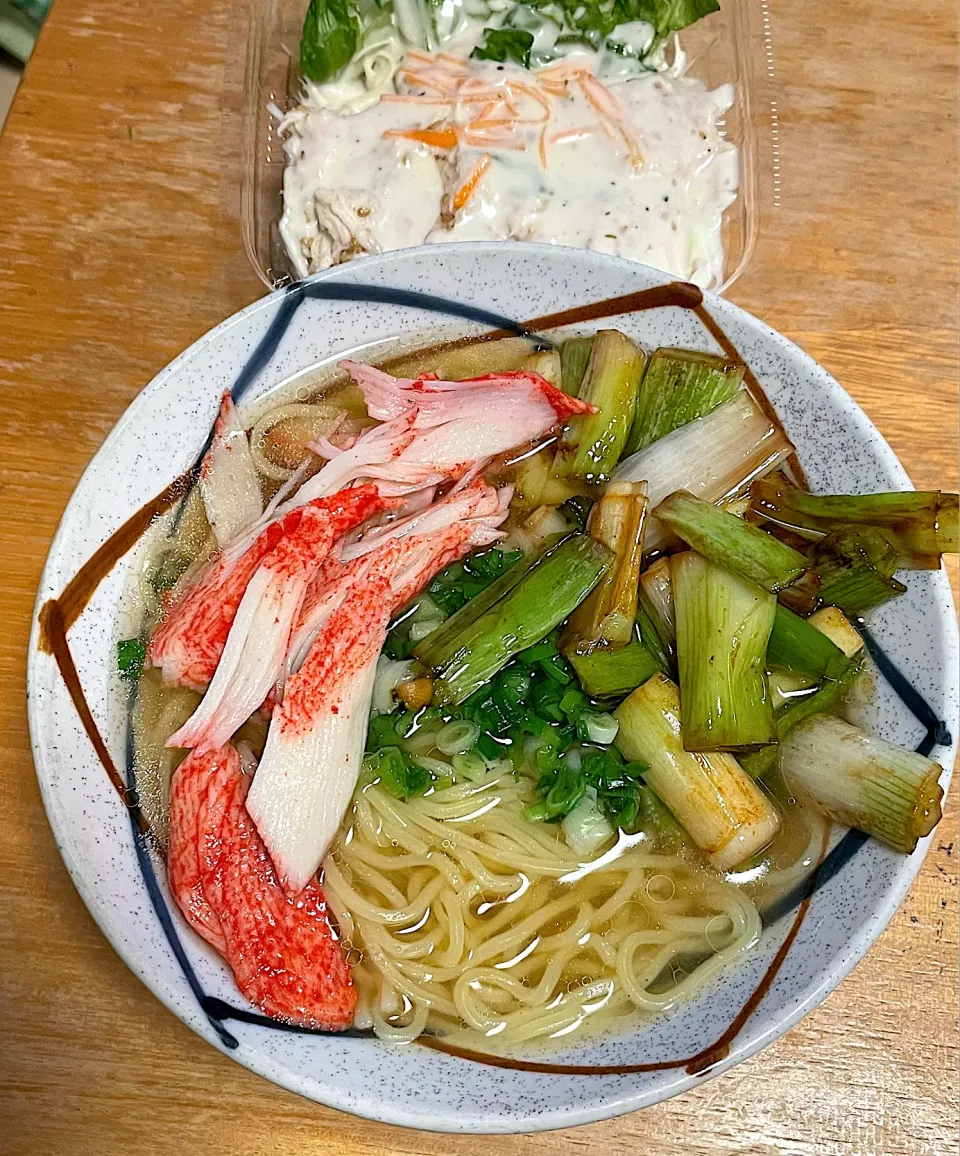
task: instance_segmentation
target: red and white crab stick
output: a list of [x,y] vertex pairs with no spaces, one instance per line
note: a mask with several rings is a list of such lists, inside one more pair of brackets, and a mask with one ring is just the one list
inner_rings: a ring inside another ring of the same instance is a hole
[[292,893],[302,889],[315,874],[343,816],[356,784],[362,759],[377,660],[393,613],[417,594],[440,569],[478,547],[491,544],[502,536],[498,529],[508,513],[510,488],[498,491],[480,481],[472,487],[468,498],[475,503],[473,515],[463,519],[463,494],[431,508],[429,519],[417,514],[423,533],[384,533],[372,549],[357,560],[363,569],[360,579],[340,578],[350,584],[334,610],[322,622],[301,668],[286,681],[282,703],[275,707],[266,745],[247,804],[283,885]]

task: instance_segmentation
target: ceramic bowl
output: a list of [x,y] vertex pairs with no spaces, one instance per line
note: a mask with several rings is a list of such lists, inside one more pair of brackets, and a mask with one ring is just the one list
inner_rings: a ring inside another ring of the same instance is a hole
[[[767,920],[761,942],[748,960],[729,971],[691,1003],[626,1035],[595,1039],[552,1056],[557,1062],[585,1067],[650,1066],[650,1070],[616,1074],[505,1070],[412,1045],[395,1049],[370,1038],[307,1035],[243,1020],[244,1002],[224,965],[185,925],[170,903],[162,865],[141,837],[96,753],[55,660],[40,649],[40,630],[35,622],[29,665],[29,710],[34,756],[45,805],[62,856],[83,899],[116,950],[150,990],[203,1038],[267,1079],[326,1105],[381,1121],[442,1131],[515,1132],[570,1126],[646,1107],[720,1073],[770,1043],[819,1003],[852,969],[894,913],[920,867],[929,839],[905,858],[872,841],[839,833],[800,922],[795,904]],[[101,544],[195,460],[210,429],[222,390],[235,387],[252,403],[302,370],[373,342],[435,331],[476,332],[507,319],[524,320],[663,285],[668,278],[643,266],[574,249],[469,244],[418,249],[353,262],[256,302],[203,337],[155,378],[128,408],[86,471],[64,515],[43,574],[36,609],[58,597]],[[910,488],[909,478],[875,427],[837,383],[792,343],[725,300],[706,294],[704,305],[761,382],[791,437],[814,491],[859,492]],[[945,574],[913,572],[906,595],[872,615],[869,628],[910,689],[879,679],[869,718],[871,730],[911,747],[925,738],[944,767],[954,762],[958,707],[956,623]],[[120,775],[126,775],[126,698],[113,670],[130,570],[138,562],[134,549],[102,581],[69,633],[69,646],[95,724]],[[697,312],[668,305],[607,319],[646,345],[718,348]],[[769,989],[745,1015],[745,1007],[778,951],[785,957]],[[727,1034],[729,1044],[696,1065],[688,1062]]]

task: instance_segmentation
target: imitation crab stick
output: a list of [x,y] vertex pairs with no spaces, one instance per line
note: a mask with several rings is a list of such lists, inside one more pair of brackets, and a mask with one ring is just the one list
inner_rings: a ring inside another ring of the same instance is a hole
[[359,775],[376,665],[390,620],[396,609],[414,597],[441,568],[477,547],[496,541],[508,507],[498,492],[481,483],[483,502],[474,518],[462,522],[456,502],[449,505],[431,532],[388,538],[361,560],[369,562],[362,580],[352,582],[341,602],[323,623],[299,671],[287,680],[282,703],[275,708],[262,760],[247,805],[284,886],[293,894],[310,883],[345,811]]
[[243,722],[262,704],[281,673],[292,629],[311,578],[330,552],[346,515],[349,528],[398,503],[381,497],[374,487],[370,486],[341,493],[337,502],[323,501],[305,508],[297,530],[284,538],[264,560],[248,584],[232,624],[217,669],[204,698],[190,719],[167,740],[167,746],[213,751],[223,745]]
[[[185,686],[202,691],[210,684],[220,661],[231,628],[248,585],[263,561],[289,537],[297,533],[309,502],[309,495],[303,497],[251,538],[243,539],[223,550],[202,569],[172,603],[154,632],[147,650],[148,663],[161,669],[165,684]],[[376,490],[368,488],[330,497],[318,495],[314,503],[320,525],[315,548],[319,556],[325,553],[339,537],[370,516],[373,502],[382,502]]]
[[250,780],[233,745],[205,754],[191,753],[177,769],[172,779],[168,865],[171,890],[188,923],[229,962],[241,992],[262,1012],[294,1025],[340,1031],[351,1025],[357,996],[343,952],[330,927],[322,890],[311,882],[292,899],[282,890],[269,855],[244,805]]
[[495,492],[480,480],[460,484],[443,498],[421,509],[413,510],[405,517],[373,527],[354,543],[345,543],[338,552],[338,558],[330,558],[312,582],[304,598],[288,651],[286,670],[288,676],[300,668],[320,630],[343,601],[352,585],[365,579],[376,560],[372,555],[389,541],[430,534],[454,523],[468,525],[480,518],[486,526],[491,515],[507,509],[512,490],[507,486]]
[[[536,424],[540,433],[571,416],[593,412],[590,405],[562,392],[538,373],[523,371],[501,372],[458,381],[444,381],[427,378],[411,379],[396,378],[382,370],[348,359],[338,363],[361,388],[370,416],[387,422],[416,407],[415,429],[420,430],[455,420],[489,420],[506,410],[511,425],[532,428]],[[513,444],[519,444],[525,439],[521,436]]]
[[281,514],[301,503],[328,494],[359,479],[374,480],[382,494],[401,495],[452,479],[462,479],[476,463],[533,441],[553,429],[570,415],[593,412],[592,407],[561,392],[539,374],[522,372],[494,374],[458,382],[401,379],[352,361],[340,363],[361,387],[371,416],[385,421],[346,446],[337,448],[322,438],[310,446],[329,460],[280,510]]

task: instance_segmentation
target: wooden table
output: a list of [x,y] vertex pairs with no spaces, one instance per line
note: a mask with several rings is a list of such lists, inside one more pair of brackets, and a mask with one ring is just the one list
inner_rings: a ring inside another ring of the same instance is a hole
[[[34,595],[49,541],[78,476],[128,402],[157,371],[206,329],[262,293],[240,249],[236,183],[244,7],[194,0],[140,6],[124,0],[57,0],[0,142],[0,380],[2,384],[0,659],[0,905],[0,1153],[12,1155],[221,1154],[571,1152],[676,1156],[802,1154],[806,1156],[918,1156],[948,1151],[957,1133],[957,814],[954,800],[910,898],[863,963],[823,1005],[772,1047],[714,1082],[644,1113],[567,1132],[515,1138],[440,1137],[371,1124],[314,1105],[264,1082],[202,1042],[142,989],[104,940],[70,884],[47,826],[32,768],[24,707],[25,650]],[[754,263],[730,296],[798,342],[839,378],[878,424],[920,488],[957,488],[957,13],[948,1],[808,4],[771,4],[782,162],[781,207],[765,204]]]

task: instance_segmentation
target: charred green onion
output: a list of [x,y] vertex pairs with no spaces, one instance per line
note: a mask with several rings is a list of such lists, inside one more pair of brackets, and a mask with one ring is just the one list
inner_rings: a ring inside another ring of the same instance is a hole
[[642,555],[644,525],[647,506],[646,487],[643,483],[611,483],[602,498],[594,504],[587,526],[588,533],[612,551],[613,562],[590,595],[572,615],[562,636],[560,646],[566,656],[592,654],[595,650],[626,646],[633,634],[637,611],[638,589]]
[[[795,727],[813,717],[835,710],[844,698],[852,689],[863,670],[863,658],[854,658],[848,662],[845,668],[835,677],[825,677],[817,689],[811,689],[809,694],[794,697],[776,711],[775,722],[777,741],[781,744]],[[753,778],[761,778],[776,766],[779,760],[780,748],[774,744],[743,756],[741,762],[745,771]]]
[[909,491],[863,495],[814,495],[790,486],[782,478],[756,481],[751,488],[752,509],[764,518],[812,540],[819,540],[832,530],[848,525],[871,526],[881,531],[896,549],[903,560],[917,567],[939,567],[939,554],[958,551],[958,495],[949,493]]
[[[435,683],[435,696],[438,701],[454,704],[461,703],[491,678],[515,655],[538,642],[569,615],[591,591],[610,565],[612,553],[598,541],[584,536],[571,536],[539,558],[501,598],[488,601],[488,607],[462,630],[450,629],[457,616],[444,623],[442,643],[414,652],[421,661],[437,669],[439,679]],[[495,589],[496,583],[477,597],[482,599]]]
[[569,659],[584,690],[595,698],[622,697],[640,685],[660,669],[657,659],[640,640],[635,640],[619,650],[600,650],[584,655],[570,654]]
[[767,649],[767,665],[810,676],[817,680],[826,677],[839,677],[849,665],[849,658],[827,635],[808,620],[801,617],[782,605],[777,604]]
[[820,716],[794,727],[781,746],[781,769],[788,784],[808,794],[832,820],[863,831],[903,853],[913,853],[920,838],[930,833],[941,817],[942,790],[937,781],[943,769],[930,759],[892,744],[834,717]]
[[458,610],[421,641],[415,649],[416,657],[426,665],[435,665],[434,656],[444,651],[453,640],[465,633],[482,614],[518,584],[547,552],[521,559],[484,589],[477,593]]
[[685,719],[683,743],[690,752],[736,749],[769,743],[775,738],[772,707],[765,677],[767,649],[777,606],[775,596],[689,550],[672,558],[671,571],[676,613],[678,667]]
[[670,558],[661,558],[641,574],[640,584],[639,601],[656,628],[657,634],[671,654],[675,646],[676,634],[675,614],[672,584],[670,576]]
[[779,817],[771,801],[754,783],[731,755],[725,753],[695,754],[685,750],[678,687],[660,673],[632,693],[614,713],[620,725],[615,744],[625,758],[648,763],[645,779],[696,843],[720,870],[731,869],[766,845],[779,827]]
[[641,383],[634,420],[625,453],[636,453],[681,426],[706,415],[733,396],[741,386],[745,368],[713,355],[672,348],[660,348],[652,355]]
[[[739,390],[734,396],[707,415],[680,427],[637,453],[624,457],[615,473],[615,480],[647,481],[650,506],[655,506],[674,491],[684,489],[710,502],[718,502],[741,493],[751,480],[774,470],[788,458],[794,449],[780,427],[768,417],[745,390]],[[655,518],[649,518],[644,549],[648,554],[664,548],[670,537]]]
[[898,552],[882,531],[870,526],[849,526],[832,531],[813,548],[812,553],[819,579],[818,596],[823,603],[838,607],[848,615],[859,615],[905,592],[907,587],[892,576],[898,565]]
[[578,479],[591,484],[605,482],[610,478],[622,454],[633,420],[638,389],[644,365],[644,354],[623,334],[615,330],[602,330],[596,336],[579,392],[581,399],[597,407],[597,413],[572,417],[561,435],[556,461],[558,476]]
[[700,554],[728,570],[774,593],[789,585],[803,573],[809,563],[804,556],[767,533],[739,517],[685,491],[677,491],[669,496],[656,507],[656,516],[660,522]]
[[563,342],[560,352],[561,362],[561,390],[570,396],[578,398],[593,346],[594,338],[573,337]]

